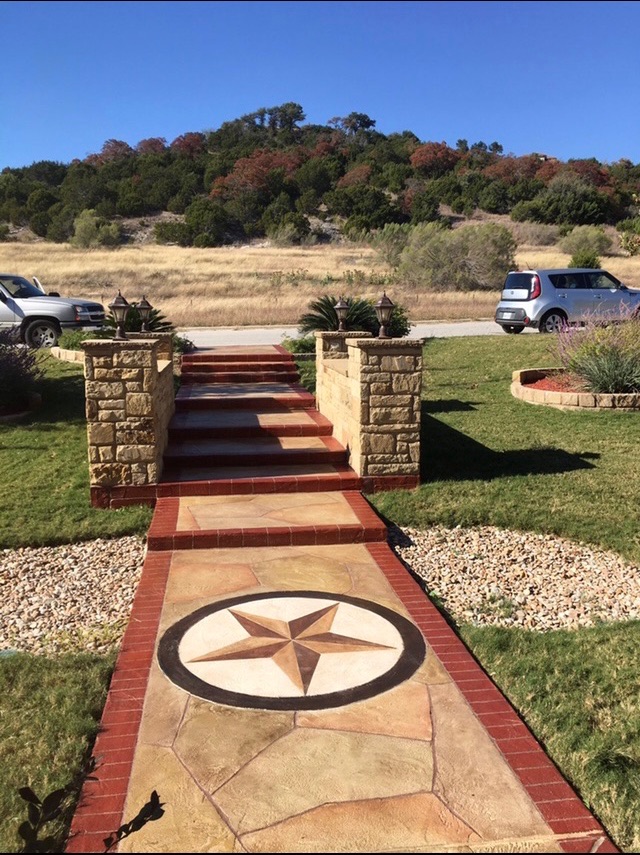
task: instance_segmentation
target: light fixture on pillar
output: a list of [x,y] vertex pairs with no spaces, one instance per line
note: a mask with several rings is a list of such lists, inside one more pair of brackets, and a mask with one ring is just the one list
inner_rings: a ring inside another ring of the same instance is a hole
[[149,323],[151,312],[153,307],[147,300],[143,294],[142,300],[136,304],[136,308],[140,316],[142,322],[141,329],[142,332],[149,332],[148,321]]
[[390,322],[394,304],[387,296],[384,292],[382,297],[375,305],[376,316],[380,325],[379,338],[383,339],[390,338],[387,332],[387,327]]
[[342,296],[338,301],[334,306],[339,322],[338,331],[342,332],[346,331],[346,320],[349,308],[349,305]]
[[128,340],[124,330],[125,326],[126,318],[130,308],[130,304],[121,294],[120,289],[117,295],[108,307],[111,311],[114,317],[116,324],[116,331],[114,337],[115,340]]

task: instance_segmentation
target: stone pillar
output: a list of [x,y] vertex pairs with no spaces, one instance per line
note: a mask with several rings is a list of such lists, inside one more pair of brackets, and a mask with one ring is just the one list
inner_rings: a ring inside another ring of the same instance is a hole
[[420,432],[421,426],[422,340],[372,338],[366,333],[316,333],[317,380],[316,397],[318,409],[333,423],[333,435],[348,449],[350,466],[362,477],[365,491],[418,486],[420,473]]
[[152,340],[158,342],[158,359],[171,361],[173,358],[173,333],[169,332],[127,332],[127,336],[129,340]]
[[110,506],[110,494],[117,488],[157,484],[162,471],[162,460],[167,441],[168,423],[174,410],[173,361],[158,359],[161,341],[145,338],[123,340],[90,340],[83,343],[85,359],[85,387],[90,479],[93,505]]

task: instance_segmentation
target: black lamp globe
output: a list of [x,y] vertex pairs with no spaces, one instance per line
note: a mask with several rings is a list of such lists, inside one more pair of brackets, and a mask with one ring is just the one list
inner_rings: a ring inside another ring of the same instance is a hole
[[117,295],[108,307],[111,311],[114,317],[116,324],[116,331],[114,337],[115,340],[128,340],[124,330],[127,315],[131,306],[126,299],[122,296],[119,290]]
[[149,332],[148,323],[150,319],[150,315],[153,307],[147,300],[143,294],[142,300],[136,304],[136,308],[140,316],[142,322],[141,329],[142,332]]
[[346,330],[346,320],[349,308],[348,304],[342,296],[334,306],[338,319],[339,323],[338,330],[342,332]]
[[379,337],[383,339],[390,338],[387,332],[387,328],[390,322],[394,304],[384,292],[383,295],[375,305],[376,316],[380,324]]

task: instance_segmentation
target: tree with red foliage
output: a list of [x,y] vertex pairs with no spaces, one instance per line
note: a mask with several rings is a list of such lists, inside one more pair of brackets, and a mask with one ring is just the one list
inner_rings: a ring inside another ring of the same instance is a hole
[[210,193],[210,198],[233,198],[239,194],[249,191],[268,192],[273,188],[271,178],[274,170],[282,170],[284,177],[288,179],[292,177],[295,172],[307,157],[306,151],[285,151],[256,150],[250,156],[240,159],[236,162],[233,170],[229,175],[216,178]]
[[372,172],[372,166],[365,164],[360,164],[362,165],[355,166],[339,179],[336,186],[340,188],[350,187],[358,185],[367,185],[370,179]]
[[174,139],[170,145],[171,149],[179,153],[189,157],[195,157],[203,153],[206,147],[206,138],[203,133],[195,132],[189,132]]
[[149,138],[141,140],[135,147],[137,153],[142,155],[149,154],[156,154],[164,152],[167,146],[166,139],[161,137],[154,138]]
[[451,171],[460,160],[461,154],[448,146],[445,142],[429,142],[420,146],[411,154],[410,159],[411,166],[421,175],[426,178],[437,178]]

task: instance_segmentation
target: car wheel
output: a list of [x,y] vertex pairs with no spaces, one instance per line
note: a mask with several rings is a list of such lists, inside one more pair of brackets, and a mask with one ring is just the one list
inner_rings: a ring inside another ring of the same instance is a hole
[[516,326],[510,325],[508,326],[503,326],[504,331],[509,334],[520,334],[523,330],[523,326]]
[[53,347],[57,345],[59,335],[59,331],[57,327],[53,322],[46,320],[36,320],[29,323],[25,330],[25,341],[28,346],[36,349]]
[[539,330],[540,333],[558,333],[567,323],[567,316],[562,312],[558,310],[552,310],[543,316],[540,321]]

